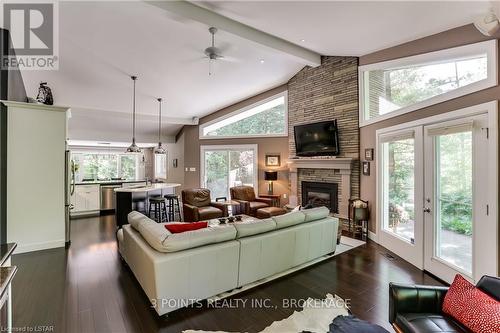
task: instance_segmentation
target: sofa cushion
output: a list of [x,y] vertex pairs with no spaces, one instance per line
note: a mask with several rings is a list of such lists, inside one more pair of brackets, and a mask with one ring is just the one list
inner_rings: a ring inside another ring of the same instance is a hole
[[321,206],[323,207],[319,207],[303,210],[302,212],[305,216],[305,222],[308,222],[328,217],[330,213],[330,211],[327,207]]
[[217,226],[169,235],[163,242],[161,252],[174,252],[209,244],[218,243],[236,239],[236,230],[234,226],[230,225],[225,225],[223,226]]
[[489,333],[493,333],[500,332],[500,302],[495,299],[476,287],[460,275],[458,273],[445,296],[442,309],[444,313],[449,315],[462,324],[474,332]]
[[401,330],[403,332],[431,332],[436,333],[440,332],[453,333],[453,332],[464,333],[469,332],[466,328],[462,326],[450,317],[437,314],[423,313],[405,313],[396,315],[395,323]]
[[303,223],[305,220],[305,215],[301,212],[291,212],[286,214],[278,216],[273,217],[278,229],[284,228],[298,224]]
[[145,219],[142,219],[135,229],[136,229],[147,242],[150,246],[154,248],[155,250],[163,252],[164,248],[163,243],[171,234],[164,226],[164,223],[158,223],[146,217]]
[[237,232],[237,238],[240,238],[249,236],[263,233],[271,231],[276,229],[276,224],[274,220],[270,218],[262,220],[258,219],[242,222],[244,223],[237,223],[239,222],[234,223],[234,227],[236,228]]
[[144,222],[146,222],[150,220],[147,216],[141,213],[136,211],[132,211],[127,215],[128,222],[135,230],[139,231],[138,229],[140,224]]
[[251,201],[253,202],[249,202],[249,206],[251,211],[254,212],[259,209],[262,208],[269,207],[269,205],[263,202]]
[[223,214],[222,210],[221,210],[218,208],[211,206],[206,206],[204,207],[199,207],[198,210],[200,219],[211,219],[221,217]]

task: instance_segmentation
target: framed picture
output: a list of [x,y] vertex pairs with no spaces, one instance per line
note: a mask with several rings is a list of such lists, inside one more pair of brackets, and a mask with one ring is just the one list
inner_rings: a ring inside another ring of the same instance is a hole
[[265,161],[265,165],[268,166],[272,166],[277,167],[281,166],[281,161],[280,154],[266,154]]
[[370,162],[365,161],[363,162],[362,163],[362,169],[363,175],[369,176],[370,174]]
[[365,160],[372,161],[373,161],[374,157],[374,149],[372,148],[367,148],[369,149],[365,149]]
[[173,159],[173,167],[176,168],[178,167],[178,159]]

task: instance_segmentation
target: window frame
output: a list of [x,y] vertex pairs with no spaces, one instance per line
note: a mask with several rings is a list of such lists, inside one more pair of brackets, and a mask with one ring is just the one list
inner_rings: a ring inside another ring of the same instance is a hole
[[[117,159],[117,177],[123,177],[121,166],[122,163],[121,158],[123,156],[131,156],[132,154],[122,152],[121,150],[102,150],[98,149],[94,150],[88,149],[75,149],[70,147],[71,155],[72,160],[74,155],[82,155],[82,159],[84,155],[116,155]],[[140,154],[135,155],[135,180],[139,179],[140,171]],[[78,172],[79,181],[82,181],[84,177],[83,170]]]
[[[397,59],[359,66],[358,70],[359,86],[359,128],[427,107],[436,104],[488,88],[498,85],[498,43],[496,39],[465,45]],[[453,90],[424,100],[370,119],[366,119],[367,110],[365,110],[368,84],[365,80],[365,73],[375,70],[385,70],[393,68],[407,67],[413,65],[426,65],[443,62],[484,52],[487,56],[487,78]]]
[[[286,90],[279,93],[234,111],[205,123],[199,125],[199,139],[202,140],[232,139],[237,138],[254,138],[277,137],[288,137],[288,91]],[[221,136],[211,136],[203,134],[203,130],[207,127],[221,121],[242,113],[266,103],[274,99],[281,98],[279,97],[284,97],[285,117],[284,121],[285,121],[284,133],[270,134],[261,134],[243,135]]]

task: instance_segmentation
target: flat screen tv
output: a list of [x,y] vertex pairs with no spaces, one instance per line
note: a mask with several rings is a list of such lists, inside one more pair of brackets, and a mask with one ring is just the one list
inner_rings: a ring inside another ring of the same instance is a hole
[[294,126],[294,133],[296,149],[296,156],[334,156],[340,154],[338,135],[337,120],[328,121]]

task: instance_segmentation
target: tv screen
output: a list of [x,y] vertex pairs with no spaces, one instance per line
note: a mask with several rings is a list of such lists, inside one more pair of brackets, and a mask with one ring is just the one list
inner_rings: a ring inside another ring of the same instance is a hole
[[337,125],[337,120],[328,121],[302,125],[298,125],[294,127],[294,131],[296,150],[296,156],[315,156],[336,155],[340,154]]

